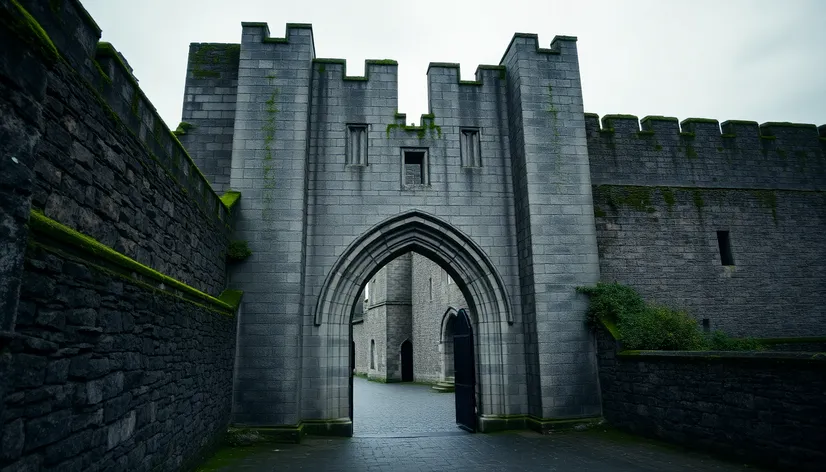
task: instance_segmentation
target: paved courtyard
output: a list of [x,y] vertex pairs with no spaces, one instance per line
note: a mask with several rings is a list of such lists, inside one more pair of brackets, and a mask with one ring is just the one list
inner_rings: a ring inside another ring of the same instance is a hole
[[312,471],[580,471],[608,472],[655,471],[696,472],[756,470],[736,463],[727,462],[699,453],[686,451],[602,427],[582,432],[571,431],[544,435],[526,431],[491,434],[468,434],[455,426],[452,394],[437,394],[427,386],[408,384],[378,384],[357,377],[354,381],[354,438],[330,438],[308,437],[300,444],[272,444],[243,448],[227,448],[220,451],[198,470],[202,472],[248,471],[253,472],[307,470]]
[[385,384],[369,381],[359,377],[354,377],[354,437],[382,437],[424,435],[439,433],[467,434],[456,426],[455,417],[454,395],[450,393],[438,393],[428,386],[406,383],[395,383]]

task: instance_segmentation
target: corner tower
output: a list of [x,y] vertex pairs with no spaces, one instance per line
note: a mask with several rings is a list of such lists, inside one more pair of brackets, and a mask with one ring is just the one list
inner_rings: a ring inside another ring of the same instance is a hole
[[536,34],[515,34],[501,61],[507,72],[508,108],[521,296],[524,323],[529,415],[537,420],[596,416],[601,412],[593,339],[585,324],[586,299],[575,292],[576,286],[593,284],[599,280],[599,266],[581,85],[575,37],[555,36],[550,49],[539,48]]

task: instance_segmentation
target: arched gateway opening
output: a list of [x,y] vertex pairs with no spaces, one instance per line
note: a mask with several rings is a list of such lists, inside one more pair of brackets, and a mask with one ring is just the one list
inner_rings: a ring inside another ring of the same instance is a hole
[[443,268],[458,285],[468,305],[467,316],[468,328],[473,331],[473,364],[475,380],[475,417],[504,414],[505,410],[503,329],[512,319],[510,302],[503,283],[491,261],[471,239],[444,221],[419,211],[411,211],[383,221],[353,242],[337,260],[326,277],[316,305],[314,321],[321,344],[319,352],[327,354],[321,363],[327,378],[319,390],[327,411],[344,424],[348,422],[352,435],[353,404],[352,387],[353,383],[349,352],[352,340],[351,320],[361,294],[371,277],[390,261],[405,253],[412,252],[423,255]]

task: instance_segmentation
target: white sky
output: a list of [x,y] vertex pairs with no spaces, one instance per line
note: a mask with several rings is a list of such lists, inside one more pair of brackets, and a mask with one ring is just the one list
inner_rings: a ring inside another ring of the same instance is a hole
[[346,58],[349,75],[362,75],[365,59],[396,59],[399,63],[399,109],[415,122],[427,110],[425,73],[429,62],[459,62],[463,79],[472,79],[478,64],[498,64],[514,32],[538,33],[541,46],[547,47],[555,34],[577,36],[586,112],[691,117],[826,124],[826,0],[588,0],[504,1],[398,0],[364,1],[298,0],[80,0],[103,30],[103,39],[113,43],[132,65],[143,89],[172,129],[180,120],[189,42],[240,42],[241,21],[268,22],[272,36],[283,37],[286,22],[313,23],[317,57]]

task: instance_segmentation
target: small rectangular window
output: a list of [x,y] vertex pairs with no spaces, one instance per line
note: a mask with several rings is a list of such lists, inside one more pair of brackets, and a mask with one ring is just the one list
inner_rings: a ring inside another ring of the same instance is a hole
[[367,124],[349,124],[347,127],[346,152],[346,165],[365,166],[368,164],[367,158],[368,143],[367,136]]
[[463,167],[481,167],[480,137],[479,136],[479,129],[461,129],[461,140],[460,147],[461,163]]
[[426,150],[403,150],[402,181],[404,185],[429,185],[429,179],[427,169],[427,154]]
[[710,321],[708,318],[704,318],[703,320],[702,318],[702,324],[703,332],[708,333],[710,332]]
[[722,266],[734,266],[734,260],[731,245],[729,231],[717,231],[717,237],[719,249],[721,260]]

